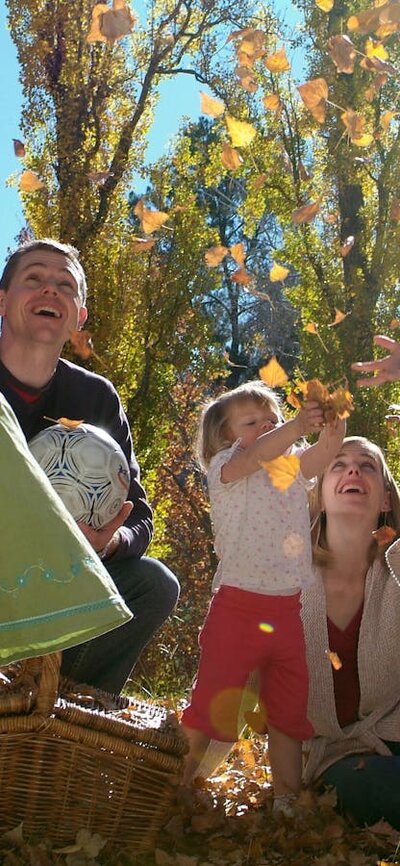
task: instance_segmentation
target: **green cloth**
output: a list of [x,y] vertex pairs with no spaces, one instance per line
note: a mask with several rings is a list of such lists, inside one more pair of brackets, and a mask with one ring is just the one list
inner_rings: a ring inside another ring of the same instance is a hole
[[0,664],[64,649],[81,643],[113,629],[130,620],[132,616],[107,571],[54,490],[44,473],[32,456],[14,412],[0,393],[0,508],[1,530],[0,557]]

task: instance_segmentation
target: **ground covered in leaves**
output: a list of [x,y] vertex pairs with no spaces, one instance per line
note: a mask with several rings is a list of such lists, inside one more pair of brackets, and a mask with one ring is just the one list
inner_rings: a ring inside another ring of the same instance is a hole
[[191,803],[177,803],[160,834],[154,851],[140,854],[118,850],[97,834],[92,835],[83,828],[77,835],[76,844],[62,850],[54,850],[44,839],[39,845],[31,846],[24,838],[22,825],[0,838],[0,866],[378,866],[392,866],[400,861],[399,833],[382,821],[370,828],[356,827],[335,812],[335,796],[331,790],[319,795],[309,790],[302,792],[294,818],[272,817],[271,781],[267,751],[263,740],[255,738],[251,740],[242,740],[212,781],[195,786]]

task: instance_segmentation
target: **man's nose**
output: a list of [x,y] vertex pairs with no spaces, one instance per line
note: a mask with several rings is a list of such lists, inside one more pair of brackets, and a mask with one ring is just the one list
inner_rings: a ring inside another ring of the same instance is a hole
[[52,278],[47,278],[44,282],[41,289],[42,293],[49,294],[58,294],[58,287],[56,281],[51,279]]

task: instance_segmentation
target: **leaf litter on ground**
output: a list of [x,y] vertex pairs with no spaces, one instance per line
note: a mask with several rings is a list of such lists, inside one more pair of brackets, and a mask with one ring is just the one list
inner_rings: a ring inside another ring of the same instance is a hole
[[[336,812],[336,794],[331,789],[321,793],[309,789],[302,791],[293,818],[272,815],[272,780],[265,737],[256,735],[239,741],[211,781],[198,780],[194,783],[190,807],[178,799],[160,833],[153,851],[144,853],[119,849],[115,842],[94,848],[86,844],[90,834],[85,832],[85,845],[77,835],[77,852],[63,853],[55,851],[47,839],[35,845],[28,844],[23,837],[23,826],[0,837],[0,866],[375,866],[379,863],[391,866],[396,863],[396,851],[400,834],[383,821],[369,828],[355,826]],[[361,762],[358,772],[364,771]]]

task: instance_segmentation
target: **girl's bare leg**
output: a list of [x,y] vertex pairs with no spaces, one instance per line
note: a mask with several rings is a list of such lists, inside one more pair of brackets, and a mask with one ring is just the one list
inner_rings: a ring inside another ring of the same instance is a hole
[[301,741],[295,740],[275,728],[268,726],[269,755],[273,779],[274,793],[275,797],[279,797],[283,795],[298,795],[301,785],[302,763],[302,745]]
[[185,764],[184,773],[182,781],[183,786],[189,786],[192,781],[196,776],[196,771],[200,765],[204,755],[210,742],[210,737],[199,730],[182,725],[182,727],[189,744],[189,751],[185,758]]

